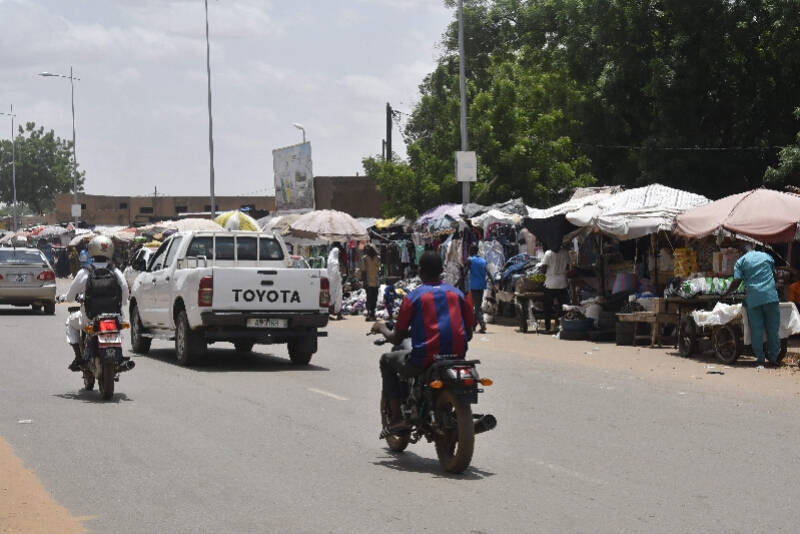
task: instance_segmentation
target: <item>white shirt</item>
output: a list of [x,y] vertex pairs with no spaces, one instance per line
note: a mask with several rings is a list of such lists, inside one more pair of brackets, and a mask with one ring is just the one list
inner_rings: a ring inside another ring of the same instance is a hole
[[[82,268],[77,274],[65,296],[66,302],[74,302],[79,295],[85,292],[86,285],[90,274],[86,268]],[[115,267],[113,271],[117,279],[122,291],[122,311],[124,311],[125,305],[129,297],[129,292],[127,284],[121,272]],[[109,263],[102,262],[98,262],[93,265],[97,268],[106,268]],[[81,306],[84,319],[83,306]]]
[[544,286],[549,289],[563,289],[568,287],[566,274],[569,266],[569,252],[562,248],[559,252],[555,252],[548,250],[545,254],[541,264],[547,266],[546,276]]

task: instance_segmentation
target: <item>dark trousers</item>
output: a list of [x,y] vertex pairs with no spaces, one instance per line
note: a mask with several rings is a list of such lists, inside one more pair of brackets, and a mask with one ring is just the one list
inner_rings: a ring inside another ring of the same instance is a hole
[[382,379],[382,384],[384,396],[388,399],[395,399],[402,400],[401,384],[398,375],[407,378],[419,375],[423,370],[411,362],[411,355],[410,351],[403,350],[382,354],[380,361],[380,368]]
[[569,294],[567,288],[559,289],[554,289],[544,288],[545,329],[550,331],[551,325],[551,318],[553,317],[554,305],[554,301],[558,300],[558,308],[556,316],[557,319],[561,316],[562,306],[569,303]]
[[366,287],[366,305],[369,318],[370,317],[374,317],[376,312],[377,300],[379,288],[377,287]]
[[483,330],[486,328],[486,324],[484,318],[482,310],[482,302],[483,298],[484,290],[479,290],[471,290],[471,294],[473,302],[473,309],[476,320]]

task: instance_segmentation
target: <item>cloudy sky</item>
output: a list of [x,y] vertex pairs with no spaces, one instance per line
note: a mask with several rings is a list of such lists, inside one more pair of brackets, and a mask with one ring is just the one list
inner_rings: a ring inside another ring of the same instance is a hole
[[[312,144],[315,175],[351,175],[363,171],[360,162],[364,156],[379,153],[385,133],[385,102],[402,111],[410,111],[418,96],[418,85],[435,64],[442,34],[453,15],[437,0],[210,0],[216,185],[217,195],[272,193],[272,149],[300,142],[301,134],[291,123],[303,123]],[[13,104],[19,121],[33,121],[71,139],[69,80],[35,76],[40,71],[67,73],[71,64],[80,80],[75,87],[77,157],[87,176],[86,192],[96,194],[152,194],[155,186],[163,194],[208,194],[208,136],[203,0],[0,0],[0,111]],[[405,154],[398,129],[394,131],[395,152]],[[0,135],[9,135],[7,119],[0,117]]]

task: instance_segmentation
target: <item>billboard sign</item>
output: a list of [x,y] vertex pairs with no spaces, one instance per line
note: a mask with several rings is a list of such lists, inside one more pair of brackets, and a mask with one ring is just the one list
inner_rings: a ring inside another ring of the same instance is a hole
[[276,211],[280,211],[314,209],[314,191],[311,148],[310,142],[273,150],[273,163]]

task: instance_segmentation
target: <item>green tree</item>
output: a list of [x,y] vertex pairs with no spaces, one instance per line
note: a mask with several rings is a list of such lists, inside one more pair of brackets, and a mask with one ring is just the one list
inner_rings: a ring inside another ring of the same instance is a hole
[[[796,135],[795,144],[784,147],[779,154],[780,159],[777,167],[768,167],[765,173],[765,179],[770,185],[777,186],[793,185],[796,186],[800,183],[800,131]],[[800,106],[794,112],[794,117],[800,121]]]
[[[779,147],[793,142],[796,130],[790,114],[800,103],[800,55],[795,51],[800,40],[800,11],[795,0],[493,0],[465,0],[465,37],[470,145],[479,155],[479,181],[475,188],[481,202],[519,194],[532,205],[552,203],[560,189],[591,182],[593,176],[601,183],[633,186],[657,181],[714,197],[763,185],[765,168],[779,162]],[[425,202],[459,199],[459,185],[453,179],[453,152],[459,148],[457,25],[453,20],[443,38],[443,52],[435,70],[422,81],[419,101],[407,126],[409,166],[438,192]]]
[[388,162],[379,157],[370,157],[363,160],[364,173],[375,181],[379,190],[385,194],[387,199],[384,205],[384,217],[406,216],[415,219],[421,212],[420,207],[434,205],[438,198],[438,191],[434,184],[420,180],[406,162],[398,161]]
[[[32,211],[39,214],[54,210],[55,199],[58,194],[72,191],[73,183],[73,176],[77,175],[78,189],[83,190],[84,174],[72,161],[72,142],[56,136],[53,130],[45,131],[43,127],[36,127],[35,123],[29,121],[24,127],[20,125],[15,141],[16,163],[16,185],[18,202],[23,203]],[[12,176],[12,144],[10,140],[2,140],[0,146],[0,202],[9,203],[13,201]]]

